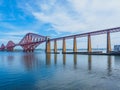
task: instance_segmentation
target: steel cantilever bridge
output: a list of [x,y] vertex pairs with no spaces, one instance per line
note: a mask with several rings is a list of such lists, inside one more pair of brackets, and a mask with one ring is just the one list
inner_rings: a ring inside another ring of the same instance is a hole
[[57,41],[59,40],[63,40],[63,52],[66,52],[66,44],[65,40],[68,39],[73,39],[73,52],[77,52],[77,45],[76,38],[84,37],[88,37],[88,52],[92,52],[91,43],[91,36],[103,34],[107,34],[107,52],[108,54],[111,50],[110,33],[119,32],[120,32],[120,27],[115,27],[117,28],[113,28],[102,30],[90,32],[79,34],[67,36],[57,38],[53,38],[51,39],[46,36],[38,35],[39,34],[30,33],[26,34],[21,41],[17,44],[16,44],[12,41],[11,40],[7,43],[6,47],[4,44],[1,45],[0,50],[2,51],[6,50],[9,51],[13,51],[14,49],[14,47],[19,46],[21,46],[23,49],[23,51],[28,52],[33,52],[37,46],[45,42],[46,44],[46,52],[51,52],[50,49],[51,49],[50,46],[50,42],[53,41],[54,41],[54,52],[57,52]]

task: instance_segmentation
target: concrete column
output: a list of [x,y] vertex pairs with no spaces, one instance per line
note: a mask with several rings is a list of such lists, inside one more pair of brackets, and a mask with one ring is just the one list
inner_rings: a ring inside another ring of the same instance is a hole
[[91,43],[91,37],[92,36],[88,35],[88,52],[92,52]]
[[58,41],[54,40],[54,53],[57,53],[57,42]]
[[47,38],[46,45],[46,53],[50,53],[51,51],[50,44],[50,40],[51,39]]
[[63,48],[62,52],[65,53],[66,51],[66,42],[64,37],[63,42]]
[[107,32],[107,53],[110,53],[111,49],[111,43],[110,36],[110,32]]
[[73,46],[73,52],[77,52],[77,46],[76,37],[74,37]]

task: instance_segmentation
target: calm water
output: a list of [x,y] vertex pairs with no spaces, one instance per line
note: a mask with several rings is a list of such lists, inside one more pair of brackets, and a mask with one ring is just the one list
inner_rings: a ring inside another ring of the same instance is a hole
[[56,55],[52,54],[47,54],[47,55],[41,52],[30,53],[16,52],[0,52],[0,90],[120,90],[120,56],[98,56],[78,55],[64,55],[60,54]]

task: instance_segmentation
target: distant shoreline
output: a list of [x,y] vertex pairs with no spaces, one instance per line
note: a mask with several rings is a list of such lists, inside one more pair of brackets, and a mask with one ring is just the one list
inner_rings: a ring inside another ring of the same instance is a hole
[[[92,50],[106,50],[106,48],[92,48]],[[16,51],[22,51],[22,49],[13,49]],[[84,48],[82,49],[76,49],[79,50],[88,50]],[[37,50],[42,50],[42,51],[46,49],[34,49]],[[74,50],[72,49],[65,49],[68,50]],[[56,49],[59,50],[63,50],[61,49]],[[50,49],[53,50],[55,49]]]

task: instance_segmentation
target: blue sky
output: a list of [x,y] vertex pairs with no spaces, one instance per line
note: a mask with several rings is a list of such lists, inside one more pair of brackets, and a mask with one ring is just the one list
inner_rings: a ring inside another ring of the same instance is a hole
[[[16,43],[18,43],[26,33],[31,32],[39,34],[46,36],[48,35],[52,37],[56,37],[73,34],[87,32],[103,29],[115,27],[119,27],[120,25],[120,0],[0,0],[0,44],[3,43],[7,44],[6,43],[10,40],[12,40]],[[119,41],[118,37],[120,34],[113,35],[114,41],[115,44]],[[95,42],[102,39],[105,40],[104,38],[106,37],[105,35],[101,37],[96,37],[96,39],[92,42]],[[83,41],[84,42],[87,40]],[[102,45],[104,44],[99,44]]]

